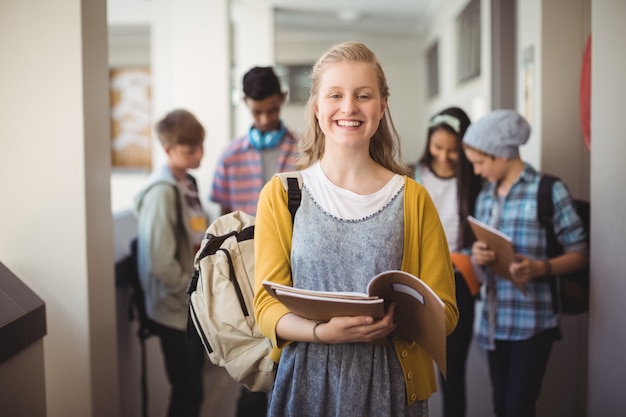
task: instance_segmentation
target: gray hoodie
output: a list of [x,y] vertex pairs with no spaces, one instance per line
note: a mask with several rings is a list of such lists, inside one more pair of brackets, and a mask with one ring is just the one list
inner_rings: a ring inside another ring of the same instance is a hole
[[138,264],[139,276],[145,293],[147,315],[157,323],[180,330],[186,330],[188,313],[188,296],[187,291],[193,271],[194,251],[188,228],[189,220],[187,205],[177,182],[170,168],[166,165],[151,174],[140,192],[134,198],[134,210],[138,220]]

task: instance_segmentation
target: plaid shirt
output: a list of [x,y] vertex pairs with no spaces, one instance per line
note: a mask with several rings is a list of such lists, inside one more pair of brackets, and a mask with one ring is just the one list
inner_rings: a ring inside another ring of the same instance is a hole
[[[224,151],[218,163],[209,200],[229,208],[233,211],[240,210],[251,215],[256,215],[257,205],[260,192],[265,183],[263,176],[263,159],[260,152],[252,146],[247,134],[231,143]],[[278,147],[280,152],[276,169],[277,173],[295,170],[297,151],[297,141],[292,132],[288,131]]]
[[[535,279],[525,284],[526,296],[507,279],[497,276],[491,272],[489,268],[483,268],[487,284],[483,289],[486,293],[477,339],[482,348],[490,350],[495,348],[495,340],[517,341],[527,339],[543,331],[558,326],[558,317],[553,310],[549,281],[542,279]],[[500,199],[496,193],[496,183],[486,184],[477,199],[475,209],[476,218],[498,229],[512,238],[515,253],[521,254],[531,259],[547,259],[546,234],[537,217],[537,194],[541,174],[526,163],[524,169],[506,197]],[[553,221],[557,238],[565,252],[588,252],[583,226],[575,211],[570,193],[564,183],[558,181],[553,185],[552,196],[555,209]]]

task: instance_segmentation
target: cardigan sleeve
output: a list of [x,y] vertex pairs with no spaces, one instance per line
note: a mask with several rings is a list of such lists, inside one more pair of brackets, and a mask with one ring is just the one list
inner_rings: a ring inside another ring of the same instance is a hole
[[435,206],[426,189],[411,179],[407,179],[405,197],[405,244],[403,262],[403,269],[407,270],[426,282],[441,299],[445,305],[446,327],[447,334],[451,333],[457,325],[459,313],[456,301],[454,274],[446,237]]
[[275,349],[273,359],[278,361],[279,348],[286,343],[278,339],[276,332],[276,324],[289,310],[281,303],[268,294],[263,287],[262,282],[266,280],[285,285],[292,285],[290,257],[292,231],[293,227],[290,213],[287,206],[287,195],[279,177],[275,176],[264,187],[261,192],[258,204],[255,225],[255,237],[254,241],[255,257],[255,286],[254,309],[256,321],[262,334],[270,339]]
[[[454,276],[447,241],[434,204],[425,188],[407,176],[405,180],[404,209],[404,248],[402,270],[409,272],[425,281],[444,302],[446,329],[448,335],[455,328],[459,314],[456,302]],[[437,382],[432,358],[422,347],[415,343],[399,338],[394,338],[393,342],[404,374],[407,404],[429,398],[437,389]]]

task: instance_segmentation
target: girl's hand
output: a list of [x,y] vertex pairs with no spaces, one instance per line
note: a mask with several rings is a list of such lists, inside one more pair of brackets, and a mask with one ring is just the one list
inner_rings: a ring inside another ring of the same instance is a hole
[[316,333],[320,341],[327,344],[359,342],[372,342],[378,339],[385,338],[394,330],[396,326],[393,319],[395,304],[391,303],[384,317],[378,321],[369,316],[345,316],[332,318],[329,322],[318,325],[316,329]]

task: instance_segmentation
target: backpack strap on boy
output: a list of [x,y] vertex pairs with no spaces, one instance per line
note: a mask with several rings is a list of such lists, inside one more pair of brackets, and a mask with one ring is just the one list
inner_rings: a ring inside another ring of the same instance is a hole
[[[556,276],[549,279],[551,291],[553,308],[555,313],[572,314],[578,314],[587,312],[589,307],[589,266],[580,270]],[[554,229],[553,219],[554,211],[554,203],[552,197],[552,190],[555,182],[560,179],[543,173],[539,186],[537,196],[537,214],[538,220],[546,232],[547,256],[551,258],[561,255],[563,250],[557,239]],[[577,215],[580,219],[585,232],[587,245],[589,245],[589,233],[590,205],[588,201],[573,198],[573,203]]]
[[[539,222],[546,231],[547,243],[547,257],[551,258],[559,255],[559,245],[554,232],[553,222],[554,208],[552,193],[553,184],[557,181],[556,177],[546,174],[542,174],[537,194],[537,215]],[[558,291],[555,279],[549,279],[550,284],[553,309],[555,312],[559,312]]]

